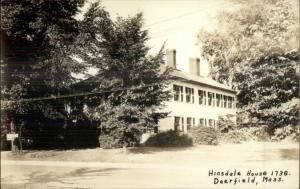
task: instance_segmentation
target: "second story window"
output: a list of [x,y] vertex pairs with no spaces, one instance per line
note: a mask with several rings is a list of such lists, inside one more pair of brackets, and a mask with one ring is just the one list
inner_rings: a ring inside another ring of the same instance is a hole
[[235,98],[228,96],[228,108],[231,109],[233,108],[233,99]]
[[220,102],[221,98],[220,94],[216,94],[216,106],[219,107],[220,107],[220,103],[221,101]]
[[194,103],[194,89],[193,88],[185,87],[186,97],[186,102],[189,103]]
[[232,97],[232,107],[233,109],[236,108],[236,103],[235,105],[236,101],[235,103],[235,97]]
[[174,101],[178,101],[182,102],[183,100],[183,87],[178,85],[173,85],[174,99]]
[[212,106],[213,102],[213,93],[209,92],[208,93],[208,105],[211,106]]
[[223,98],[224,96],[224,108],[227,108],[227,104],[228,100],[227,96],[224,95]]
[[200,105],[206,105],[206,91],[200,90],[198,90],[199,102]]

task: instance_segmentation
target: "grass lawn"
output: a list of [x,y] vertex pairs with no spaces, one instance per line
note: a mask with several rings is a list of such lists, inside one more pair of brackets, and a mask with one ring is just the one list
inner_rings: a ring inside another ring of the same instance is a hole
[[127,148],[125,152],[124,149],[104,149],[96,148],[92,149],[56,150],[40,150],[24,151],[24,153],[20,155],[14,154],[10,152],[1,152],[1,160],[36,160],[41,161],[45,160],[50,161],[70,161],[93,162],[121,162],[152,163],[166,163],[164,162],[175,163],[180,162],[184,159],[184,163],[188,164],[197,161],[207,162],[223,160],[229,158],[235,161],[265,161],[288,160],[299,160],[299,147],[297,143],[282,143],[260,142],[246,142],[248,143],[236,144],[222,144],[215,146],[204,145],[182,148],[170,147],[172,148],[161,148],[145,147]]
[[[200,145],[188,148],[150,148],[146,147],[130,148],[125,152],[121,149],[104,150],[100,148],[79,150],[53,150],[27,151],[22,155],[15,155],[10,152],[1,152],[1,186],[6,189],[23,188],[37,189],[44,188],[48,189],[59,188],[163,188],[241,188],[249,189],[250,188],[298,188],[299,184],[299,147],[297,143],[248,142],[240,144],[223,144],[215,146]],[[214,177],[208,176],[210,170],[220,171],[235,170],[241,171],[242,175],[238,179],[247,177],[245,176],[248,171],[267,171],[269,175],[273,171],[287,170],[290,174],[284,178],[284,182],[262,182],[262,177],[256,177],[258,185],[249,183],[233,185],[214,184]],[[25,161],[10,161],[12,160],[27,160]]]

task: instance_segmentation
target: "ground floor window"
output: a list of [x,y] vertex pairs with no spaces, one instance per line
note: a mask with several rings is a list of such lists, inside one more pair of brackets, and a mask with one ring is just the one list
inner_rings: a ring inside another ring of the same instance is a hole
[[183,117],[175,116],[174,119],[174,130],[177,131],[184,131],[184,118]]
[[158,133],[158,127],[156,125],[154,128],[154,133]]
[[205,126],[204,119],[205,118],[200,118],[199,121],[200,126]]
[[192,118],[191,117],[187,117],[187,130],[190,130],[192,126]]
[[181,124],[180,123],[180,117],[175,117],[174,122],[174,129],[175,131],[179,131],[180,129]]
[[209,127],[213,127],[214,126],[213,122],[214,123],[213,119],[209,119],[209,123],[208,121],[209,125],[208,123]]

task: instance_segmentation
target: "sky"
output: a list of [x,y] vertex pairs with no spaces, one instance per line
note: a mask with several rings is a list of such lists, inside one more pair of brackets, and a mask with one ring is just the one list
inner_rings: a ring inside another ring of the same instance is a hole
[[[188,71],[188,62],[189,58],[200,57],[200,50],[196,43],[197,43],[197,34],[200,29],[214,30],[216,23],[216,17],[219,12],[233,8],[233,2],[229,0],[151,0],[100,0],[101,4],[110,14],[113,20],[118,16],[126,17],[131,16],[139,12],[142,12],[144,16],[144,29],[149,29],[149,39],[148,44],[151,48],[150,53],[157,53],[161,47],[165,43],[165,49],[176,49],[177,61],[178,69],[185,71]],[[208,74],[208,64],[205,60],[201,59],[200,70],[200,74],[204,76]],[[93,2],[98,0],[89,0]],[[88,5],[83,8],[84,11]]]

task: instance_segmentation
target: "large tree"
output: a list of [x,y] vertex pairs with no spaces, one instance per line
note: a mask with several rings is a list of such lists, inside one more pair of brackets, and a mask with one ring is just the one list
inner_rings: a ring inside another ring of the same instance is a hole
[[70,72],[78,72],[84,68],[79,64],[70,56],[72,47],[79,32],[78,22],[74,17],[79,11],[79,7],[83,5],[83,0],[19,0],[21,1],[2,0],[1,3],[1,68],[1,99],[5,107],[2,107],[1,117],[5,124],[4,125],[10,124],[16,127],[20,125],[40,127],[48,125],[53,127],[57,124],[61,124],[66,120],[67,114],[65,107],[65,100],[58,99],[38,100],[31,99],[38,98],[62,95],[70,92],[69,86],[74,81]]
[[[78,42],[78,52],[77,56],[86,63],[100,70],[96,76],[84,81],[85,90],[89,88],[91,92],[97,92],[106,91],[108,92],[86,97],[84,101],[86,105],[85,111],[89,117],[98,122],[101,130],[100,143],[101,147],[119,147],[124,145],[131,146],[138,144],[141,133],[145,130],[152,129],[156,126],[159,119],[165,116],[165,113],[158,113],[163,101],[169,100],[169,92],[165,89],[167,85],[168,70],[162,73],[160,69],[164,63],[163,58],[163,50],[152,56],[148,54],[149,48],[145,45],[148,38],[148,32],[143,29],[143,18],[141,13],[131,17],[125,18],[118,17],[114,22],[107,13],[98,3],[94,3],[84,16],[81,27],[81,35]],[[88,48],[83,47],[88,46]]]
[[234,10],[221,13],[218,18],[219,23],[216,30],[212,32],[203,30],[199,32],[199,41],[202,55],[210,61],[211,65],[211,75],[219,81],[233,86],[238,92],[238,98],[241,109],[251,115],[252,120],[257,120],[267,124],[271,134],[276,128],[291,125],[297,125],[298,92],[299,86],[296,70],[299,60],[299,24],[298,7],[293,5],[298,3],[287,0],[278,0],[246,1],[240,0],[235,2],[238,4]]
[[234,10],[221,12],[217,18],[218,23],[216,28],[213,32],[202,30],[199,32],[198,37],[202,55],[210,61],[211,65],[211,75],[219,81],[227,84],[234,85],[234,75],[236,71],[250,60],[258,59],[263,56],[272,53],[284,53],[293,50],[298,50],[299,46],[299,23],[298,8],[293,4],[298,4],[293,0],[257,0],[249,2],[242,0],[232,0],[232,3],[236,3]]

